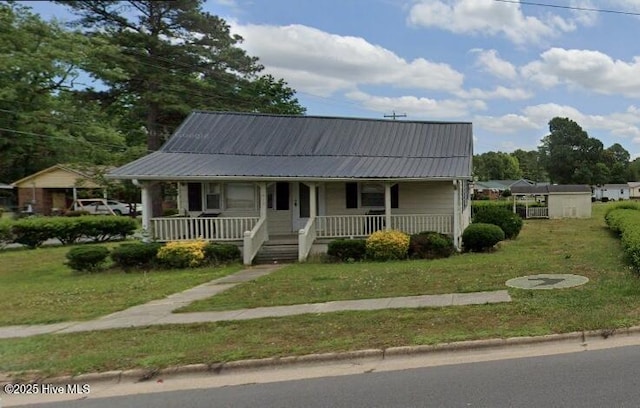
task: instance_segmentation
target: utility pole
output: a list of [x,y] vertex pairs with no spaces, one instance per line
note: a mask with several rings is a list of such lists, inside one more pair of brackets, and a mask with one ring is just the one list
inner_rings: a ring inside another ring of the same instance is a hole
[[396,114],[393,110],[391,115],[384,115],[385,118],[392,118],[392,120],[396,120],[396,118],[400,118],[408,116],[405,114],[407,113],[403,114]]

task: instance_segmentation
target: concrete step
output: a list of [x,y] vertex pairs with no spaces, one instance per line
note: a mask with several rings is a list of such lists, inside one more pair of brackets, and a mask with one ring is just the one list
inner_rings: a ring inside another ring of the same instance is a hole
[[254,263],[259,264],[272,263],[276,262],[281,263],[297,262],[298,258],[298,244],[281,244],[275,245],[271,242],[265,244],[260,250],[254,259]]

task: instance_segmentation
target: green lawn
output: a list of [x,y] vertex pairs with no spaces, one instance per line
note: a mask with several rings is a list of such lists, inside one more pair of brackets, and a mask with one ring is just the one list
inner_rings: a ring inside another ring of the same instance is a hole
[[[238,286],[237,291],[247,291],[258,299],[257,304],[275,304],[330,299],[476,290],[504,288],[503,282],[511,277],[544,272],[581,274],[590,278],[590,283],[577,288],[539,291],[510,290],[514,302],[509,303],[438,308],[345,312],[217,323],[162,326],[0,340],[0,371],[20,372],[37,369],[46,374],[68,374],[138,367],[159,368],[177,364],[210,363],[241,359],[434,343],[488,338],[539,335],[583,330],[610,329],[640,324],[640,280],[625,264],[618,239],[606,229],[602,217],[604,206],[597,205],[591,220],[527,221],[518,240],[504,243],[496,253],[460,255],[447,260],[403,263],[339,265],[306,265],[292,266],[256,283]],[[229,293],[224,305],[240,304],[239,293]],[[277,280],[287,283],[285,288],[278,288]],[[393,282],[396,275],[406,286]],[[406,275],[413,268],[417,278]]]
[[76,320],[87,320],[166,296],[241,269],[240,264],[222,268],[204,268],[189,270],[174,270],[127,273],[117,270],[91,274],[79,274],[64,265],[65,256],[70,247],[46,247],[33,250],[0,250],[0,326],[23,324],[49,323]]

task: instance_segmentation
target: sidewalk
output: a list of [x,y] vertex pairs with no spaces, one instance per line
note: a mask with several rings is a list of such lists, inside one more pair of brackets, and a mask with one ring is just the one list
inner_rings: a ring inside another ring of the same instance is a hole
[[172,313],[172,311],[198,300],[209,298],[241,283],[256,279],[281,268],[283,265],[265,265],[252,267],[172,295],[89,321],[79,322],[67,322],[44,325],[29,325],[0,327],[0,338],[28,337],[41,334],[56,333],[66,333],[168,324],[180,324],[255,319],[259,318],[288,316],[309,313],[325,313],[339,311],[434,307],[510,302],[511,298],[506,290],[457,294],[426,295],[414,296],[356,300],[334,301],[322,303],[303,304],[214,312]]

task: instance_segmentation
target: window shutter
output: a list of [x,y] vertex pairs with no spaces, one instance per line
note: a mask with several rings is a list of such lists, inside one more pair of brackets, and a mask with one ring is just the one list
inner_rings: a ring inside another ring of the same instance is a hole
[[187,187],[188,189],[188,211],[202,211],[202,187],[201,183],[188,183]]
[[358,187],[357,183],[353,182],[348,182],[350,183],[345,183],[346,191],[346,208],[357,208],[358,200]]
[[396,185],[391,186],[391,208],[399,208],[399,184],[394,184]]

